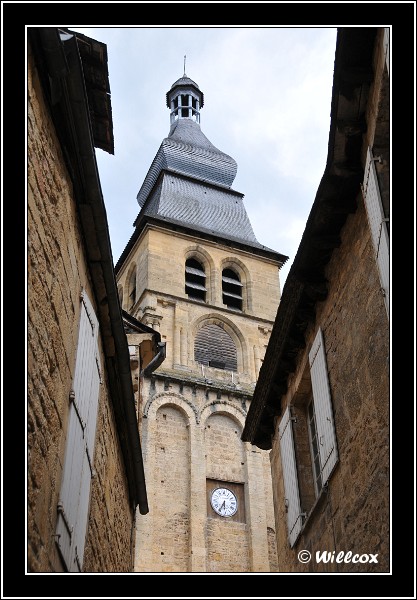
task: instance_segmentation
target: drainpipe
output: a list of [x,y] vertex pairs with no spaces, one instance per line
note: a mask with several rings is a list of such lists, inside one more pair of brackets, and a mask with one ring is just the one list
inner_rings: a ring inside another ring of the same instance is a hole
[[158,342],[157,347],[158,345],[159,351],[155,356],[144,369],[140,372],[140,376],[145,376],[149,375],[165,360],[166,356],[166,342]]

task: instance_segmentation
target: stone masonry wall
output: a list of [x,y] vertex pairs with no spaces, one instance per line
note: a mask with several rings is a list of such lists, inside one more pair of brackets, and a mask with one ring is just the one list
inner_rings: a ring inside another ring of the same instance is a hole
[[[275,435],[271,459],[277,482],[275,494],[279,570],[291,572],[316,571],[345,572],[386,572],[389,568],[389,329],[371,242],[363,200],[359,196],[357,211],[349,217],[342,232],[342,244],[334,253],[325,273],[329,281],[328,298],[318,306],[315,325],[307,339],[307,346],[297,365],[304,364],[318,325],[323,330],[339,457],[339,462],[329,480],[328,491],[323,493],[306,522],[304,530],[292,550],[288,545],[281,464],[278,439]],[[378,563],[315,563],[314,558],[309,563],[303,564],[297,560],[297,553],[302,549],[308,550],[314,555],[316,551],[350,551],[354,554],[378,554]],[[300,367],[291,380],[282,410],[296,393],[302,376]]]
[[[28,388],[27,411],[28,430],[27,445],[28,467],[27,495],[28,570],[32,572],[54,572],[63,570],[55,546],[56,510],[61,482],[69,404],[69,396],[74,372],[80,310],[80,292],[83,287],[94,302],[85,259],[71,180],[67,171],[56,133],[44,100],[32,54],[29,46],[28,65],[28,307]],[[90,525],[86,546],[85,563],[88,570],[128,570],[131,566],[131,539],[132,513],[127,500],[127,483],[120,457],[120,450],[104,373],[104,382],[100,394],[97,441],[94,463],[97,475],[92,484]],[[102,355],[100,364],[106,364]]]
[[[206,420],[205,431],[206,477],[225,482],[233,481],[244,482],[246,478],[245,473],[245,453],[243,445],[240,439],[241,433],[241,428],[229,415],[215,413]],[[249,541],[247,524],[226,519],[215,518],[209,516],[207,520],[207,572],[246,572],[250,570],[248,545]]]
[[[268,342],[280,297],[278,267],[274,261],[229,246],[152,225],[143,232],[117,275],[118,285],[123,290],[124,308],[140,321],[160,332],[162,341],[166,342],[166,358],[151,377],[142,378],[139,418],[150,511],[145,517],[138,515],[135,572],[268,572],[276,569],[276,546],[270,533],[275,533],[269,453],[255,449],[240,440],[244,421]],[[233,371],[200,364],[195,358],[195,341],[197,333],[206,325],[220,327],[232,340],[236,348],[237,370]],[[238,485],[242,495],[239,503],[245,507],[244,522],[210,515],[208,480]],[[185,261],[191,257],[196,258],[205,269],[206,301],[192,300],[185,291]],[[222,300],[222,272],[223,268],[233,268],[239,275],[242,286],[242,311],[229,309]],[[136,265],[136,299],[132,306],[129,298],[130,275]],[[178,429],[167,426],[174,414],[177,409]],[[180,439],[180,431],[187,432],[187,448]],[[179,414],[185,420],[179,429]],[[174,469],[179,469],[178,476],[173,478]],[[166,422],[160,419],[166,413]]]
[[[140,411],[143,415],[141,435],[150,512],[147,516],[138,515],[135,572],[235,572],[268,571],[276,569],[276,549],[268,531],[275,531],[272,502],[272,488],[268,452],[253,451],[250,444],[243,444],[240,438],[246,413],[250,399],[240,398],[239,393],[210,391],[200,384],[192,383],[188,385],[171,381],[162,374],[163,363],[152,377],[143,379]],[[207,480],[241,485],[245,492],[239,499],[244,505],[244,521],[218,518],[210,514]]]

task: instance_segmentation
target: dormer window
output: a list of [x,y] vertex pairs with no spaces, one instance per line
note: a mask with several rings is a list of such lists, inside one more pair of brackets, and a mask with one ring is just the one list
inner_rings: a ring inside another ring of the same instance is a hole
[[203,267],[200,262],[193,258],[191,258],[186,260],[185,269],[185,291],[189,299],[205,302],[207,289],[206,288],[206,275]]
[[223,302],[228,308],[242,311],[242,290],[243,286],[237,273],[233,269],[227,268],[222,271],[222,292]]

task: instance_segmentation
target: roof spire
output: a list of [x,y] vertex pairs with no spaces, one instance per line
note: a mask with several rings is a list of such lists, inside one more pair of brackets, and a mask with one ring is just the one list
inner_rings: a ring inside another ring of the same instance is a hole
[[186,55],[184,55],[184,77],[186,74],[186,69],[185,71],[186,61]]

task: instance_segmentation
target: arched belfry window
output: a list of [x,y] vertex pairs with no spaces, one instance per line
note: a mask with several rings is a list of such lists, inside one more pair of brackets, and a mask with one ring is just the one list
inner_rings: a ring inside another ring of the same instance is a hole
[[129,308],[132,308],[135,303],[136,299],[136,266],[132,271],[129,278],[128,291],[129,301],[128,299],[129,304]]
[[242,310],[242,290],[243,286],[237,273],[233,269],[227,268],[222,271],[222,290],[223,304],[232,309]]
[[215,324],[209,324],[204,326],[198,331],[195,339],[194,354],[195,361],[201,364],[226,370],[237,371],[237,352],[235,344],[230,335],[221,327]]
[[207,289],[206,288],[206,276],[203,265],[199,261],[194,258],[190,258],[186,260],[185,269],[185,291],[189,298],[191,299],[205,302]]

